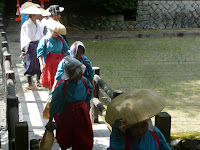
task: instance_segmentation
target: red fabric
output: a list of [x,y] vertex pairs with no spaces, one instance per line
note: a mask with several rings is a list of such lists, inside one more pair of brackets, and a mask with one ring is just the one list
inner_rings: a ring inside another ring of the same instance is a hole
[[64,81],[63,93],[63,97],[64,97],[67,89],[67,80]]
[[[86,88],[87,94],[90,94],[90,92],[88,87],[84,79],[82,77],[81,79]],[[86,107],[88,110],[89,112],[90,110],[90,103],[87,103],[85,102]]]
[[83,58],[82,56],[81,58],[85,66],[88,67],[89,66],[88,62],[87,64]]
[[92,150],[93,144],[93,133],[92,126],[88,110],[87,110],[83,100],[82,102],[72,103],[68,103],[63,113],[60,114],[55,116],[56,124],[56,137],[57,141],[61,147],[65,147],[68,148],[72,146],[72,149],[75,150]]
[[56,74],[57,69],[59,62],[63,59],[63,55],[61,51],[60,53],[51,53],[47,54],[47,56],[45,62],[45,67],[44,65],[45,70],[42,76],[42,84],[43,86],[51,89],[54,83],[54,78]]
[[[126,132],[126,141],[125,150],[131,150],[131,148],[129,142],[130,141],[132,145],[133,145],[135,150],[136,150],[136,148],[135,144],[133,140],[129,138],[128,132]],[[158,149],[160,150],[160,144],[159,139],[156,132],[155,131],[154,129],[153,131],[151,131],[152,134],[155,140],[158,145]],[[115,150],[112,148],[111,146],[111,150]]]
[[159,139],[156,132],[155,131],[154,129],[152,132],[151,130],[151,132],[154,137],[154,139],[155,139],[159,149],[160,150],[160,144]]
[[57,37],[61,40],[61,41],[63,45],[63,51],[64,49],[64,41],[62,37],[60,36]]
[[86,88],[87,94],[91,94],[90,93],[89,89],[84,79],[82,77],[81,79],[83,83]]

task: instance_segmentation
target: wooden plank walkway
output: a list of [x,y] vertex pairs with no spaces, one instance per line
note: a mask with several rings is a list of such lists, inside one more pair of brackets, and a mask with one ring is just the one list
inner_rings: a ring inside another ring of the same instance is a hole
[[[19,115],[20,121],[26,121],[28,122],[29,132],[29,140],[34,139],[41,139],[44,132],[44,126],[46,125],[47,121],[42,118],[42,112],[44,108],[44,106],[48,97],[48,94],[47,89],[43,88],[38,88],[38,90],[36,91],[31,91],[26,88],[28,84],[27,83],[27,78],[23,75],[24,69],[23,65],[21,64],[19,56],[20,56],[20,52],[19,33],[15,31],[17,30],[11,26],[13,22],[12,23],[12,19],[8,25],[8,30],[6,34],[8,39],[9,48],[12,58],[12,62],[13,68],[15,72],[16,81],[16,85],[17,95],[19,99]],[[106,149],[109,145],[109,137],[110,133],[106,125],[107,124],[101,124],[93,125],[94,135],[94,150],[102,150]],[[58,144],[57,143],[55,139],[55,141],[52,150],[58,150],[59,148]],[[35,81],[35,77],[34,76],[33,81]]]

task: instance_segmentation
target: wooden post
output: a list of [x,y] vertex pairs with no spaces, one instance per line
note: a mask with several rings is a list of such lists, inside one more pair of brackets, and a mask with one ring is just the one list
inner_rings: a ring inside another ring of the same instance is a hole
[[[0,32],[2,37],[2,41],[7,41],[6,32],[2,31],[3,32]],[[0,17],[0,19],[1,19],[1,18]]]
[[[92,111],[92,117],[90,117],[94,119],[92,119],[93,121],[93,123],[98,123],[98,110],[96,106],[95,106],[93,102],[92,103],[91,105],[94,106],[91,108],[94,108],[90,111]],[[96,89],[95,97],[99,99],[99,86],[95,81],[95,91]],[[95,74],[100,75],[100,68],[98,67],[93,67],[93,69],[95,72]]]
[[15,125],[15,150],[28,150],[29,146],[28,147],[29,142],[28,133],[28,123],[26,122],[17,122]]
[[98,82],[99,87],[101,87],[112,100],[114,97],[114,91],[101,79],[99,75],[94,75],[94,79],[97,84]]
[[4,51],[6,52],[3,52],[3,58],[4,56],[3,60],[9,60],[11,64],[11,55],[8,51]]
[[[6,92],[7,90],[7,95],[14,96],[16,95],[14,81],[12,79],[8,79],[7,82],[7,87]],[[17,106],[17,105],[16,104],[16,106]]]
[[38,139],[34,139],[30,140],[30,150],[39,150],[39,143]]
[[15,123],[19,121],[18,108],[18,97],[14,96],[12,96],[8,95],[7,98],[7,116],[6,114],[8,126],[9,140],[9,150],[15,150],[15,143],[14,145],[15,141],[14,139],[15,137]]
[[2,22],[0,25],[0,31],[4,31],[4,26]]
[[9,48],[8,47],[8,42],[6,41],[2,41],[2,48],[5,47]]
[[7,47],[2,47],[2,53],[7,52],[5,51],[9,52],[8,51]]
[[171,125],[171,116],[166,112],[160,112],[159,114],[155,116],[155,126],[162,132],[165,137],[167,142],[169,143],[170,141]]
[[4,18],[0,17],[0,24],[3,24],[3,19]]
[[113,98],[114,98],[118,96],[124,92],[120,90],[115,90],[113,94]]
[[98,113],[99,111],[101,115],[105,117],[106,114],[106,110],[102,104],[99,100],[98,98],[93,98],[93,102],[96,107],[98,111]]

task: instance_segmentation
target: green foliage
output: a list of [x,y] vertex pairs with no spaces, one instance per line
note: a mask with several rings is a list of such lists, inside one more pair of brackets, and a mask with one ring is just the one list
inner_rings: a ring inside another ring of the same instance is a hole
[[107,13],[116,14],[123,13],[129,11],[134,11],[136,9],[137,5],[137,0],[91,0],[91,4],[93,4],[96,8],[97,10],[106,11]]
[[0,8],[3,7],[4,7],[4,3],[0,2]]

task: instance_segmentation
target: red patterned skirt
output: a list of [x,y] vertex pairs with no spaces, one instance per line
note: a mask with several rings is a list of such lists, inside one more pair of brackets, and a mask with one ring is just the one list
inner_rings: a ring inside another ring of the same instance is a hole
[[47,56],[45,62],[45,67],[44,65],[45,70],[42,76],[42,83],[43,87],[47,87],[47,88],[51,89],[54,83],[54,78],[56,74],[58,65],[61,60],[63,59],[63,55],[61,51],[60,53],[51,53],[47,54]]
[[67,103],[64,112],[60,114],[55,116],[56,124],[56,137],[58,144],[62,147],[68,148],[72,147],[73,149],[74,150],[92,150],[93,146],[93,131],[89,113],[88,110],[85,105],[84,101],[80,101],[82,102],[72,103]]

